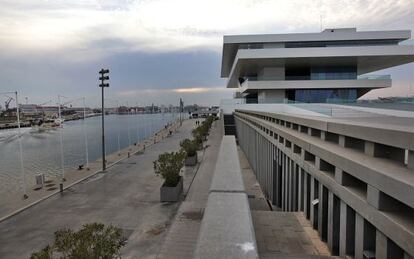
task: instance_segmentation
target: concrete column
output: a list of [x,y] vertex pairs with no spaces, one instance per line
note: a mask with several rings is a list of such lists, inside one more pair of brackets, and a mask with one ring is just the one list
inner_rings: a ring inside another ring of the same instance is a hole
[[341,147],[345,147],[345,136],[341,135],[339,135],[339,143],[338,143]]
[[288,156],[286,154],[285,157],[285,164],[286,162],[285,171],[285,198],[286,196],[285,205],[285,210],[288,211],[289,211],[290,193],[290,187],[289,183],[290,179],[290,160]]
[[412,150],[408,150],[408,162],[407,167],[412,170],[414,170],[414,151]]
[[310,188],[311,186],[310,193],[310,197],[311,195],[310,201],[310,205],[309,203],[310,209],[310,221],[313,227],[316,223],[316,221],[314,213],[314,207],[315,207],[312,203],[315,198],[315,190],[314,186],[315,181],[314,177],[311,176],[311,183]]
[[378,210],[397,210],[399,209],[398,204],[394,203],[392,198],[383,193],[376,188],[368,184],[367,187],[367,202]]
[[301,168],[299,166],[297,174],[298,180],[298,198],[297,196],[298,211],[304,211],[303,208],[303,195],[304,197],[303,188],[303,173]]
[[344,185],[343,178],[343,173],[342,169],[341,169],[337,167],[335,167],[335,179],[338,184],[343,185]]
[[272,143],[270,141],[269,144],[269,152],[270,150],[269,159],[269,173],[270,179],[269,184],[270,196],[272,200],[273,198],[273,177],[274,179],[273,169],[274,151],[274,147]]
[[387,238],[383,233],[378,230],[376,230],[376,243],[375,248],[376,246],[375,257],[377,259],[387,259]]
[[292,162],[290,158],[288,157],[287,156],[288,162],[288,211],[292,211],[292,187],[293,189],[292,180],[293,175],[292,172]]
[[304,189],[303,198],[303,210],[305,214],[305,218],[306,216],[306,214],[307,210],[310,205],[307,201],[308,199],[308,186],[307,182],[308,180],[307,173],[303,171],[303,191]]
[[301,150],[301,154],[300,155],[302,160],[305,160],[305,149],[302,148]]
[[268,167],[268,158],[269,154],[268,152],[269,148],[268,146],[268,142],[266,138],[264,138],[264,170],[265,168],[264,173],[265,178],[264,180],[265,196],[267,199],[269,196],[269,192],[268,185],[269,181],[268,172],[269,172]]
[[333,248],[333,234],[334,236],[333,229],[333,219],[334,215],[333,214],[334,198],[334,194],[330,191],[329,190],[328,197],[328,228],[327,233],[328,231],[327,240],[328,246],[331,252]]
[[322,240],[323,224],[323,204],[325,201],[324,202],[323,191],[323,186],[320,182],[318,187],[319,189],[319,196],[318,219],[318,232],[321,240]]
[[369,141],[365,141],[364,149],[364,153],[371,156],[374,156],[375,145],[374,143]]
[[372,186],[368,184],[367,187],[367,202],[371,205],[378,209],[380,208],[380,197],[381,195],[379,190]]
[[326,132],[325,131],[321,131],[321,139],[324,140],[326,139]]
[[295,198],[296,200],[295,191],[295,163],[293,163],[292,159],[289,159],[290,167],[290,183],[289,181],[290,189],[290,200],[289,204],[290,206],[290,210],[288,211],[294,211],[295,209]]
[[319,157],[315,156],[315,167],[320,170],[320,158]]
[[297,167],[296,163],[293,163],[293,183],[293,191],[292,206],[292,210],[294,211],[298,211],[298,185],[297,185],[299,174],[297,171]]
[[286,211],[290,211],[290,160],[288,156],[286,156],[286,183],[285,181],[286,187]]
[[353,255],[355,246],[355,221],[356,217],[355,213],[352,209],[348,207],[346,203],[341,200],[340,203],[340,221],[339,244],[339,254],[341,257],[345,257],[348,255]]
[[285,180],[285,168],[286,164],[285,161],[285,157],[282,151],[281,152],[281,166],[282,172],[281,170],[282,176],[282,185],[281,183],[282,191],[281,193],[282,195],[281,199],[282,203],[282,211],[285,211],[285,197],[286,199],[285,190],[286,185]]
[[364,218],[360,215],[357,213],[355,213],[355,259],[363,259],[364,243]]

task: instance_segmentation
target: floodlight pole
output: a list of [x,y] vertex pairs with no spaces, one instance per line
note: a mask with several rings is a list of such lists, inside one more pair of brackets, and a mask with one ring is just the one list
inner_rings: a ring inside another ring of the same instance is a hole
[[26,199],[28,198],[26,187],[26,180],[24,167],[23,160],[22,144],[21,139],[21,134],[20,117],[19,113],[20,113],[18,98],[18,94],[16,90],[15,94],[16,106],[16,110],[18,129],[18,138],[19,146],[20,160],[20,164],[22,176],[23,186],[23,198]]
[[85,127],[86,119],[86,101],[84,96],[83,99],[83,129],[84,133],[85,147],[86,165],[87,168],[89,168],[89,162],[88,145],[88,141],[87,132]]
[[105,141],[104,118],[105,113],[104,108],[104,89],[105,87],[109,87],[109,83],[105,83],[105,80],[109,80],[109,76],[105,75],[109,73],[109,70],[107,69],[101,69],[99,72],[100,75],[99,80],[101,80],[101,82],[99,86],[102,90],[101,94],[102,102],[101,100],[102,108],[102,154],[102,170],[104,171],[106,170],[106,166],[105,147]]

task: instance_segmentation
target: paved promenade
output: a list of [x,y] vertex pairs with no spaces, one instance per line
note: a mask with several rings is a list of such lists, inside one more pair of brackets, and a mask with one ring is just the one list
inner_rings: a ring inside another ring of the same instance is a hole
[[[106,173],[100,173],[66,190],[63,195],[58,194],[0,223],[0,258],[28,258],[32,252],[42,248],[52,241],[54,231],[62,227],[79,228],[85,223],[100,222],[107,224],[112,224],[123,229],[128,238],[128,243],[122,251],[122,258],[153,258],[158,253],[165,235],[165,230],[169,227],[171,220],[177,212],[179,203],[159,203],[159,188],[162,184],[163,180],[155,175],[153,171],[153,162],[161,152],[178,150],[181,139],[191,136],[191,130],[195,125],[194,120],[187,120],[179,130],[171,136],[162,140],[158,143],[147,148],[143,154],[137,154],[114,165],[108,169]],[[196,168],[186,168],[185,176],[191,178]],[[186,183],[191,182],[186,179]]]
[[[16,212],[29,206],[39,201],[47,198],[59,192],[59,184],[61,181],[61,177],[46,177],[46,183],[44,187],[40,189],[35,189],[34,186],[29,186],[27,191],[28,197],[27,199],[23,199],[21,195],[14,193],[1,194],[3,195],[0,199],[0,222],[12,215]],[[175,131],[180,124],[177,122],[171,125],[170,125],[168,129],[163,129],[150,137],[142,141],[136,145],[132,145],[112,154],[107,154],[106,158],[108,167],[128,157],[128,154],[132,155],[133,154],[140,151],[145,147],[152,145],[156,142],[158,142],[168,135],[170,130]],[[69,169],[65,168],[65,180],[63,183],[64,188],[70,187],[72,185],[101,171],[102,167],[102,158],[89,163],[89,167],[80,170],[73,168]]]

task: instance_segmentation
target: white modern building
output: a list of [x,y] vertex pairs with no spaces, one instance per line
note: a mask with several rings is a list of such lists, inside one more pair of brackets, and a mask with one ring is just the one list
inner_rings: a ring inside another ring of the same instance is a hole
[[[369,73],[414,61],[414,46],[399,44],[410,38],[411,31],[372,31],[360,32],[355,29],[329,29],[319,33],[224,36],[221,76],[228,78],[227,87],[237,89],[236,99],[221,102],[221,108],[225,135],[236,135],[239,146],[245,155],[267,200],[271,206],[274,214],[287,215],[291,212],[303,215],[313,229],[317,230],[319,238],[327,244],[332,255],[343,258],[414,259],[414,103],[410,109],[400,110],[398,104],[392,108],[360,107],[357,103],[344,105],[337,103],[345,101],[351,102],[373,89],[391,87],[391,76],[375,76]],[[311,255],[271,254],[266,250],[266,246],[277,246],[277,242],[265,241],[256,236],[259,258],[278,258],[312,258]],[[287,239],[288,234],[281,233],[280,239]]]
[[221,76],[228,79],[227,88],[237,88],[236,96],[244,98],[247,103],[276,103],[289,101],[312,103],[354,101],[373,89],[391,87],[391,77],[387,75],[373,75],[368,73],[400,65],[414,61],[414,46],[403,45],[399,44],[411,37],[411,31],[407,30],[389,31],[358,31],[354,28],[343,28],[339,29],[327,29],[319,33],[270,34],[260,35],[240,35],[224,36]]

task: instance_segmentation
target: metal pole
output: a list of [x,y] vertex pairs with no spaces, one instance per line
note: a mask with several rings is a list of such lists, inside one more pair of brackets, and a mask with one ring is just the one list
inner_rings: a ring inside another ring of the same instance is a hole
[[153,118],[154,110],[154,106],[152,103],[151,114],[151,128],[150,133],[152,138],[153,132]]
[[137,108],[138,110],[138,103],[136,103],[136,109],[135,111],[136,115],[135,113],[136,117],[137,129],[136,133],[137,137],[137,144],[138,144],[140,140],[139,139],[139,120],[138,120],[139,118]]
[[127,123],[128,137],[128,141],[130,151],[131,149],[131,142],[130,129],[129,116],[130,114],[129,109],[129,104],[127,100]]
[[[105,113],[104,108],[104,87],[102,87],[102,104],[101,102],[102,106],[102,170],[104,171],[106,170],[106,166],[105,147],[105,141],[104,118]],[[101,82],[103,86],[104,84],[104,80],[102,78]]]
[[[120,146],[120,127],[118,127],[118,155],[122,154],[121,153]],[[117,111],[118,121],[120,117],[119,114],[119,102],[117,99],[116,103],[117,101],[117,108],[118,106],[117,110],[118,109]]]
[[62,175],[61,180],[62,182],[65,181],[65,176],[64,178],[65,173],[64,168],[64,162],[63,145],[63,138],[62,134],[63,129],[63,125],[61,117],[61,104],[60,95],[58,95],[58,102],[59,109],[58,107],[59,123],[60,128],[59,130],[60,140],[60,144],[61,162]]
[[21,138],[21,130],[20,123],[19,108],[18,95],[17,91],[15,92],[16,104],[17,119],[18,127],[18,138],[19,146],[20,164],[22,177],[23,187],[23,197],[24,199],[28,198],[27,193],[25,174],[24,166],[23,161],[22,147]]
[[63,128],[62,126],[59,130],[60,134],[60,145],[61,161],[62,176],[61,180],[64,181],[65,181],[65,176],[64,178],[65,173],[64,166],[64,162],[63,145],[63,138],[62,134]]
[[88,150],[88,146],[87,133],[85,125],[86,123],[86,106],[85,97],[83,97],[83,106],[84,104],[83,113],[83,128],[84,132],[85,146],[86,164],[87,169],[89,166]]
[[59,124],[61,120],[61,106],[60,95],[58,95],[58,112]]

